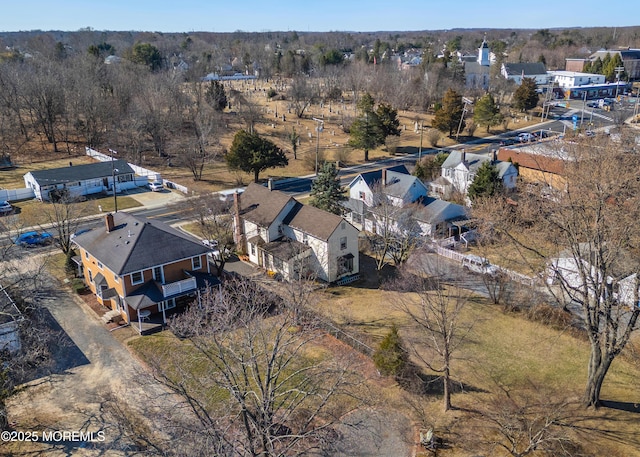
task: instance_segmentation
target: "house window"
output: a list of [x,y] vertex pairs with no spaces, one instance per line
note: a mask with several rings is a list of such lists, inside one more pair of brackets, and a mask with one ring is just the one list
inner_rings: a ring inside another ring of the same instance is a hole
[[343,221],[341,224],[341,229],[344,230],[346,229],[346,222]]
[[255,246],[254,244],[250,244],[251,255],[254,256],[256,255],[256,251]]
[[341,237],[340,240],[340,249],[343,250],[347,249],[347,237]]
[[173,298],[168,300],[160,302],[159,305],[159,311],[161,312],[164,310],[168,310],[176,307],[176,303],[175,298]]
[[359,199],[363,200],[367,199],[366,198],[365,192],[361,191],[359,193]]
[[89,282],[93,282],[93,274],[91,270],[90,269],[86,270],[88,271],[89,278]]
[[113,278],[115,283],[119,283],[120,281],[120,279],[118,275],[114,275]]
[[90,258],[90,256],[88,252],[89,251],[85,251],[85,258],[88,259]]
[[193,270],[197,270],[201,269],[202,265],[200,256],[196,257],[193,257],[192,260],[192,268]]
[[131,274],[131,284],[134,285],[141,284],[144,280],[143,272],[142,271],[138,271]]
[[305,232],[305,234],[303,234],[302,242],[306,245],[308,245],[308,236]]
[[102,270],[103,269],[103,265],[99,260],[97,263],[98,268]]
[[163,269],[162,266],[157,266],[153,268],[153,279],[158,282],[163,283],[164,283],[163,273]]

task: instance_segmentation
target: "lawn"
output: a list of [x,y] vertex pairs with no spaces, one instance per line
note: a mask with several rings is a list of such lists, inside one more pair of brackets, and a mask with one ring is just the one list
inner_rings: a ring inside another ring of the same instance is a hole
[[[452,375],[456,382],[465,386],[463,391],[456,389],[451,402],[460,410],[443,413],[439,394],[423,397],[419,402],[429,418],[427,425],[442,431],[451,439],[459,439],[474,432],[469,413],[488,402],[505,387],[515,397],[526,397],[544,391],[549,401],[567,401],[581,422],[575,432],[578,440],[589,438],[591,455],[629,456],[638,454],[640,440],[637,436],[637,406],[630,412],[622,409],[604,408],[597,410],[585,410],[578,404],[585,386],[589,349],[589,343],[572,332],[555,330],[543,324],[527,320],[519,313],[507,313],[499,306],[491,305],[485,300],[476,298],[468,303],[463,314],[464,321],[473,323],[472,333],[457,353],[453,364]],[[405,294],[346,286],[331,288],[316,308],[349,330],[367,335],[378,341],[386,334],[393,323],[400,327],[400,334],[406,341],[420,336],[397,304],[410,298]],[[602,398],[625,405],[637,404],[640,396],[637,385],[640,368],[627,358],[619,357],[612,366],[603,386]],[[467,454],[454,447],[437,455],[459,457]],[[583,433],[587,428],[591,430],[588,435]]]

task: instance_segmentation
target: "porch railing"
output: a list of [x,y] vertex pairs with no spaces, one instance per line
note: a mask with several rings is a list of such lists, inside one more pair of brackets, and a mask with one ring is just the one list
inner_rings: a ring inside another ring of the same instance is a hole
[[197,289],[196,278],[188,278],[179,281],[167,284],[162,285],[163,296],[166,297],[172,296],[180,293],[189,291]]

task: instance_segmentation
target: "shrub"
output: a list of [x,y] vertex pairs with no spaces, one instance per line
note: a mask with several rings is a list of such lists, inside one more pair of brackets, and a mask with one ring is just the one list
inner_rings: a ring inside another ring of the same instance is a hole
[[373,360],[377,369],[385,376],[397,376],[403,373],[408,361],[408,356],[407,352],[403,346],[397,328],[394,324],[390,331],[381,342],[373,356]]

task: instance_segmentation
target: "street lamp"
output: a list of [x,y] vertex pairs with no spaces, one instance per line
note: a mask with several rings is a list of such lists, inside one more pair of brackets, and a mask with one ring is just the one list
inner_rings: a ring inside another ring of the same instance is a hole
[[320,132],[322,131],[322,127],[324,122],[322,119],[312,118],[314,121],[318,122],[317,131],[316,151],[315,164],[315,174],[317,177],[319,166],[318,168],[319,152],[319,146]]
[[120,171],[114,166],[114,154],[117,154],[117,152],[111,149],[109,149],[110,154],[111,153],[112,175],[112,181],[114,196],[114,212],[118,213],[117,200],[117,190],[115,177],[115,173]]

